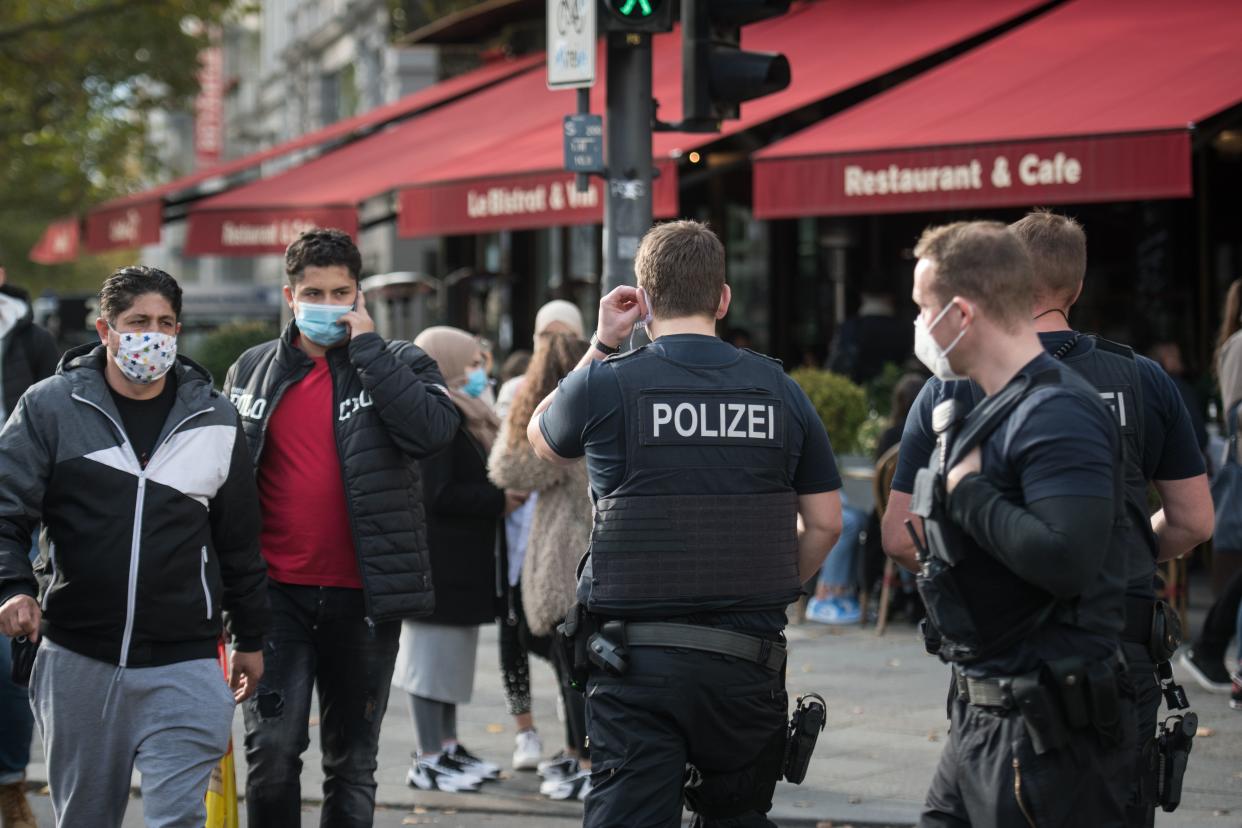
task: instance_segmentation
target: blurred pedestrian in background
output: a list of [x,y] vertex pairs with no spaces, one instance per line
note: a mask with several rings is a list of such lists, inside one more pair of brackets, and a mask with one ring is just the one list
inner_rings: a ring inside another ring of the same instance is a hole
[[419,789],[458,792],[478,792],[482,781],[498,779],[500,767],[473,754],[458,741],[457,709],[472,698],[479,626],[494,621],[501,613],[507,586],[502,518],[522,504],[527,495],[498,488],[487,479],[487,456],[496,438],[500,422],[490,405],[481,398],[488,386],[484,353],[478,339],[462,329],[435,326],[422,332],[414,341],[438,363],[453,402],[462,417],[451,446],[423,460],[423,505],[427,519],[435,609],[431,615],[403,623],[398,661],[392,682],[408,693],[419,749],[406,781]]
[[[530,492],[537,499],[518,586],[514,591],[517,605],[524,608],[520,637],[539,642],[530,649],[547,652],[552,634],[574,602],[577,563],[588,547],[592,516],[585,461],[559,466],[538,459],[526,438],[526,427],[538,403],[571,371],[589,347],[579,334],[558,332],[549,326],[537,336],[532,362],[491,454],[490,476],[497,485]],[[555,799],[582,798],[588,790],[590,765],[587,753],[584,698],[569,686],[571,665],[563,663],[560,647],[551,647],[552,660],[559,680],[566,719],[565,750],[538,768],[546,781],[540,790]]]
[[[4,422],[28,387],[54,374],[60,353],[50,333],[32,322],[32,310],[27,292],[7,283],[6,270],[0,257],[0,425]],[[25,794],[25,770],[29,761],[34,722],[27,691],[11,682],[10,643],[8,638],[0,636],[0,825],[22,828],[36,824]],[[31,556],[36,552],[32,543]]]

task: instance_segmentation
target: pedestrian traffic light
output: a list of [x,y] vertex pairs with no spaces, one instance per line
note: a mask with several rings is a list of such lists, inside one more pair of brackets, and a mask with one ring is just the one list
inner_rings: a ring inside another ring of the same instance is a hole
[[[658,33],[672,30],[674,0],[601,0],[605,11],[600,16],[602,30],[607,31],[638,33]],[[584,2],[587,0],[567,0],[571,2]]]
[[683,121],[680,128],[698,131],[718,131],[720,120],[740,118],[740,103],[780,91],[789,85],[791,76],[788,59],[780,53],[750,52],[741,50],[741,30],[744,25],[784,14],[789,9],[789,0],[682,0],[683,92]]

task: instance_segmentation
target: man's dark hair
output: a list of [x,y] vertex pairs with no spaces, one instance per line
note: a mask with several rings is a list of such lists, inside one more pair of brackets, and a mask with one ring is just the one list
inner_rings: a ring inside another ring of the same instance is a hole
[[663,319],[704,315],[714,319],[725,282],[725,251],[719,239],[706,224],[688,220],[679,220],[656,225],[645,234],[639,247],[634,264],[638,285],[644,288],[650,299],[653,315]]
[[291,286],[295,286],[303,277],[305,268],[309,266],[321,267],[344,266],[355,281],[360,279],[362,265],[360,252],[349,235],[338,229],[315,228],[304,232],[288,246],[285,255],[285,271]]
[[120,314],[128,310],[139,296],[150,293],[157,293],[166,299],[172,307],[175,316],[179,321],[182,309],[182,290],[174,278],[163,270],[146,266],[128,266],[117,269],[104,283],[99,294],[99,314],[112,325]]

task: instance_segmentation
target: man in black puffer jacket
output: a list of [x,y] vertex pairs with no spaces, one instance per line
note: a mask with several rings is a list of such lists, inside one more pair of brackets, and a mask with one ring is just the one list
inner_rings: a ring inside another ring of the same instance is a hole
[[358,283],[362,259],[350,237],[339,230],[316,230],[306,232],[287,248],[285,297],[295,316],[280,338],[247,350],[230,369],[223,388],[240,412],[256,469],[263,517],[262,552],[268,564],[274,623],[268,641],[264,678],[257,695],[244,706],[248,771],[246,798],[249,824],[273,828],[301,825],[300,756],[308,745],[308,721],[312,691],[318,684],[325,783],[322,823],[343,828],[373,824],[376,753],[398,646],[400,619],[430,614],[434,603],[418,460],[450,445],[460,421],[434,360],[409,342],[386,341],[376,334]]

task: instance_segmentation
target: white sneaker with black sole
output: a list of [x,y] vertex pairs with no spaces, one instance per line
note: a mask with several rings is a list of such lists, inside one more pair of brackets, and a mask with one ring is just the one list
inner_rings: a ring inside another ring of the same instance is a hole
[[436,790],[446,792],[478,792],[482,785],[482,779],[466,772],[448,756],[441,754],[434,761],[421,757],[417,758],[407,773],[407,785],[422,790]]
[[590,770],[582,769],[576,773],[565,778],[542,782],[540,789],[540,793],[554,800],[568,800],[575,799],[581,801],[585,800],[591,789]]
[[559,781],[575,775],[581,770],[577,759],[561,751],[550,759],[538,763],[537,772],[540,777],[547,781]]
[[515,736],[515,748],[513,754],[513,770],[518,771],[535,770],[541,761],[543,746],[541,739],[534,729],[521,731]]
[[499,765],[485,760],[469,752],[464,746],[457,744],[452,751],[446,754],[466,773],[485,781],[494,781],[499,779],[501,769]]

